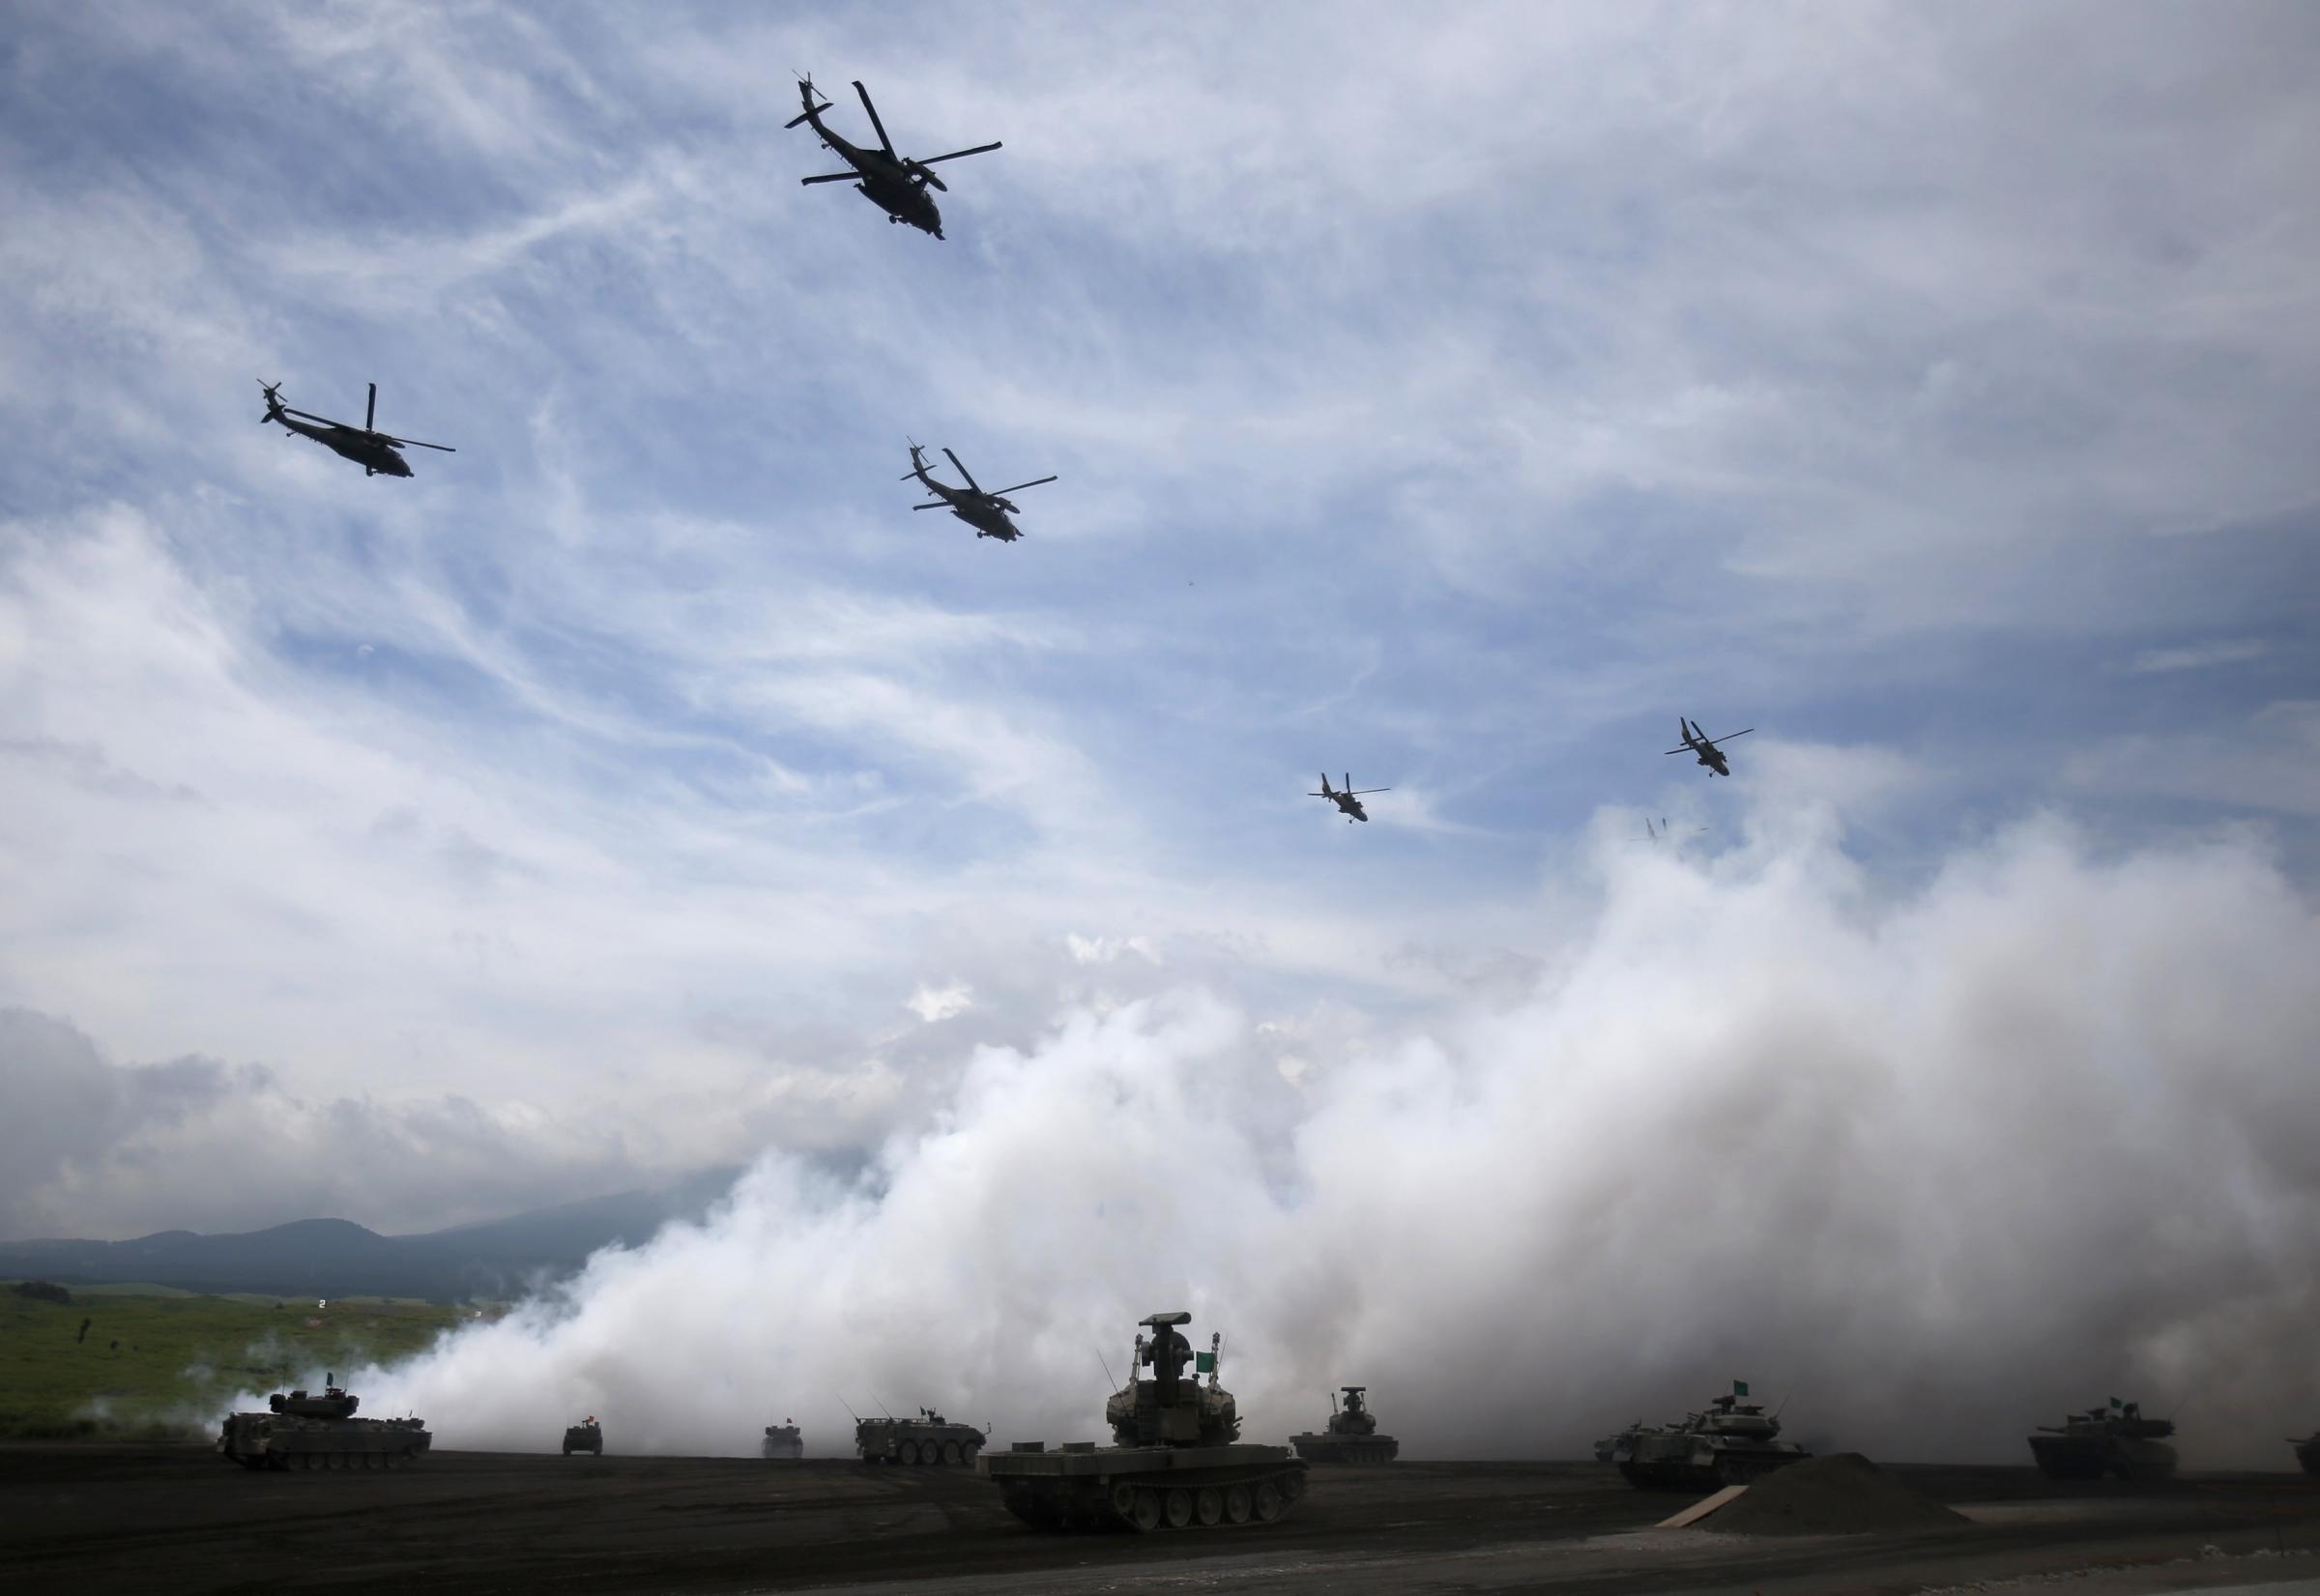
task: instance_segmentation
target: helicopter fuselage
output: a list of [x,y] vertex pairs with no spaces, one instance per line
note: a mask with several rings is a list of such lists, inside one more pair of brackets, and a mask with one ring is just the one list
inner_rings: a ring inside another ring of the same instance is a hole
[[942,236],[941,214],[924,182],[913,176],[904,163],[888,157],[883,150],[858,147],[825,127],[817,113],[806,118],[825,145],[852,167],[860,179],[855,187],[896,221],[915,227],[941,240]]
[[313,425],[285,415],[268,417],[291,431],[321,444],[342,457],[362,465],[371,473],[410,479],[413,474],[408,464],[394,446],[381,437],[341,425]]
[[1694,750],[1697,757],[1698,764],[1709,769],[1712,775],[1723,775],[1728,777],[1730,773],[1726,756],[1714,742],[1694,743]]
[[975,529],[978,537],[990,537],[1004,541],[1017,540],[1022,535],[1008,517],[1011,503],[994,497],[944,485],[920,471],[918,477],[922,484],[945,502],[953,515]]

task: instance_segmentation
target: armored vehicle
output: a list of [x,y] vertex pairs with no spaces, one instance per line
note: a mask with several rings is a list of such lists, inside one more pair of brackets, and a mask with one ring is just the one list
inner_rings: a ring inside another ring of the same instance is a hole
[[567,1427],[563,1438],[563,1455],[568,1456],[577,1451],[602,1456],[603,1440],[599,1423],[593,1414],[581,1423]]
[[856,1430],[856,1451],[864,1462],[911,1465],[972,1465],[987,1437],[968,1425],[950,1423],[935,1410],[921,1407],[915,1419],[876,1418],[858,1420]]
[[760,1457],[768,1460],[793,1461],[802,1459],[802,1442],[799,1431],[793,1421],[784,1420],[784,1424],[765,1426]]
[[334,1384],[334,1376],[326,1376],[326,1390],[316,1397],[302,1388],[269,1397],[269,1412],[233,1413],[224,1418],[217,1447],[223,1456],[248,1468],[296,1469],[397,1468],[430,1448],[432,1436],[420,1418],[375,1419],[353,1417],[360,1401]]
[[1594,1457],[1596,1462],[1606,1464],[1612,1463],[1618,1451],[1629,1444],[1633,1438],[1646,1429],[1638,1419],[1615,1435],[1598,1439],[1594,1444]]
[[2114,1474],[2122,1480],[2154,1480],[2171,1478],[2178,1463],[2174,1448],[2164,1442],[2174,1432],[2173,1420],[2143,1418],[2137,1403],[2113,1401],[2111,1406],[2067,1415],[2062,1427],[2040,1426],[2027,1439],[2038,1467],[2052,1479],[2096,1479]]
[[[1152,1314],[1142,1321],[1153,1334],[1137,1336],[1129,1382],[1109,1397],[1105,1411],[1116,1444],[1100,1448],[1092,1441],[1066,1442],[1051,1453],[1042,1442],[1022,1442],[983,1458],[981,1467],[999,1488],[1006,1510],[1039,1530],[1117,1529],[1144,1531],[1276,1523],[1305,1493],[1309,1465],[1285,1447],[1240,1442],[1236,1400],[1219,1384],[1221,1335],[1198,1357],[1176,1326],[1189,1321],[1189,1313]],[[1204,1387],[1182,1374],[1186,1361],[1209,1377]],[[1150,1378],[1134,1378],[1144,1366],[1152,1370]]]
[[2320,1431],[2316,1431],[2312,1436],[2300,1440],[2291,1439],[2290,1443],[2295,1449],[2295,1454],[2302,1468],[2307,1474],[2320,1475]]
[[1636,1427],[1615,1438],[1610,1459],[1630,1484],[1639,1489],[1711,1492],[1730,1485],[1747,1483],[1783,1466],[1807,1459],[1811,1455],[1796,1443],[1779,1439],[1780,1421],[1757,1405],[1742,1402],[1747,1387],[1739,1385],[1733,1394],[1718,1397],[1704,1412],[1689,1414],[1681,1424],[1663,1427]]
[[1378,1464],[1392,1461],[1398,1453],[1398,1443],[1393,1436],[1377,1435],[1377,1421],[1364,1401],[1365,1386],[1343,1386],[1345,1401],[1341,1408],[1332,1395],[1333,1413],[1324,1433],[1306,1433],[1291,1436],[1291,1443],[1299,1457],[1315,1463]]

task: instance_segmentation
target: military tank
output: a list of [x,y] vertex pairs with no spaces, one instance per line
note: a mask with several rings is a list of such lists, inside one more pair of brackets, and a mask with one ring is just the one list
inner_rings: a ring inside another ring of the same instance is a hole
[[2301,1440],[2291,1438],[2289,1443],[2295,1450],[2295,1455],[2303,1471],[2308,1474],[2320,1475],[2320,1431],[2316,1431],[2311,1436]]
[[603,1449],[602,1432],[597,1419],[593,1414],[581,1423],[566,1427],[563,1441],[563,1455],[568,1456],[577,1451],[601,1456]]
[[1639,1489],[1711,1492],[1730,1485],[1745,1484],[1812,1455],[1796,1443],[1780,1439],[1780,1421],[1757,1405],[1742,1402],[1747,1390],[1743,1383],[1731,1394],[1716,1398],[1705,1411],[1689,1414],[1681,1424],[1662,1427],[1638,1426],[1615,1437],[1610,1459],[1630,1484]]
[[1377,1435],[1377,1420],[1365,1403],[1366,1386],[1341,1387],[1345,1400],[1341,1407],[1334,1393],[1331,1397],[1333,1411],[1324,1433],[1304,1433],[1291,1436],[1291,1444],[1299,1457],[1314,1463],[1378,1464],[1392,1461],[1398,1454],[1398,1443],[1393,1436]]
[[856,1421],[856,1452],[864,1462],[911,1465],[972,1465],[988,1437],[969,1425],[951,1423],[931,1408],[920,1407],[915,1419],[876,1418]]
[[354,1417],[360,1400],[334,1384],[334,1375],[326,1375],[326,1390],[317,1397],[301,1388],[269,1396],[269,1411],[235,1413],[224,1418],[217,1447],[225,1458],[251,1469],[301,1470],[401,1467],[431,1447],[431,1435],[419,1418],[374,1419]]
[[786,1420],[780,1425],[765,1426],[760,1457],[768,1460],[794,1461],[802,1459],[803,1453],[800,1432],[794,1422]]
[[2039,1469],[2051,1479],[2099,1479],[2110,1474],[2129,1481],[2167,1479],[2176,1472],[2176,1450],[2164,1441],[2175,1433],[2173,1420],[2143,1418],[2137,1403],[2113,1401],[2111,1406],[2067,1415],[2063,1426],[2040,1426],[2027,1439]]
[[[1304,1496],[1309,1465],[1287,1447],[1240,1442],[1236,1400],[1219,1384],[1221,1334],[1198,1356],[1176,1327],[1190,1321],[1189,1313],[1153,1314],[1140,1322],[1153,1333],[1136,1337],[1130,1381],[1108,1398],[1104,1412],[1116,1444],[1101,1448],[1091,1441],[1066,1442],[1051,1453],[1043,1442],[1022,1441],[983,1457],[980,1467],[1000,1491],[1003,1506],[1017,1518],[1040,1530],[1113,1529],[1138,1531],[1273,1523]],[[1204,1386],[1182,1373],[1187,1360],[1209,1378]],[[1136,1370],[1149,1367],[1151,1378],[1136,1378]]]

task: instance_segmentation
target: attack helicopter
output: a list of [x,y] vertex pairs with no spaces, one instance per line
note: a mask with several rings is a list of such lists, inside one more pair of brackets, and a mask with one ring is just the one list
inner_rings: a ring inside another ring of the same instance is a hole
[[1024,536],[1009,518],[1018,508],[1004,494],[1059,479],[1053,475],[995,491],[981,490],[956,454],[946,447],[942,450],[968,480],[965,489],[942,483],[929,475],[922,446],[910,442],[912,471],[899,480],[916,480],[937,496],[933,502],[913,506],[914,510],[948,508],[953,515],[975,528],[977,536],[1011,541]]
[[451,447],[400,438],[375,430],[376,383],[369,383],[365,423],[361,428],[282,405],[278,397],[279,382],[269,384],[258,380],[268,408],[260,422],[280,422],[288,431],[313,439],[343,457],[362,465],[367,476],[380,474],[410,479],[414,474],[398,451],[405,447],[422,447],[449,452],[457,451]]
[[947,185],[930,169],[933,164],[1002,148],[1000,140],[923,160],[899,157],[861,81],[853,84],[879,136],[880,148],[860,148],[829,130],[821,118],[835,102],[816,103],[818,93],[809,76],[798,79],[803,111],[784,126],[789,129],[810,123],[825,146],[850,164],[851,171],[802,178],[803,186],[853,180],[859,191],[887,213],[889,221],[910,224],[942,240],[941,212],[927,190],[929,187],[947,192]]
[[1718,744],[1748,734],[1755,728],[1750,728],[1710,740],[1700,733],[1696,724],[1678,716],[1683,745],[1664,752],[1670,755],[1690,752],[1696,755],[1698,764],[1709,769],[1712,775],[1730,776],[1727,757]]
[[1391,791],[1388,787],[1360,790],[1351,789],[1349,771],[1345,778],[1347,786],[1343,789],[1332,788],[1324,770],[1320,777],[1323,788],[1308,795],[1332,800],[1341,812],[1347,816],[1349,824],[1355,821],[1367,822],[1368,816],[1359,798],[1370,794]]

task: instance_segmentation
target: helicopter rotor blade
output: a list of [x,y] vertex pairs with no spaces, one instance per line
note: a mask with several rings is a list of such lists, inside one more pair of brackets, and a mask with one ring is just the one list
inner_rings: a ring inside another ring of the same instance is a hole
[[912,506],[914,510],[949,508],[947,501],[939,500],[934,502]]
[[1364,796],[1371,794],[1391,791],[1391,787],[1381,787],[1377,789],[1349,790],[1348,796]]
[[1741,731],[1723,735],[1719,738],[1702,740],[1712,744],[1728,740],[1743,735],[1747,735],[1755,729],[1752,727]]
[[966,479],[969,487],[978,494],[982,492],[972,475],[950,449],[946,445],[942,450]]
[[858,181],[858,174],[851,170],[844,172],[808,177],[800,180],[801,186],[807,186],[845,181]]
[[984,145],[955,151],[944,155],[914,160],[914,165],[924,166],[973,155],[1001,149],[1003,141],[995,141]]
[[366,431],[375,430],[376,385],[374,381],[368,385],[368,395],[364,427]]
[[444,446],[379,433],[377,436],[389,443],[400,447],[422,447],[448,452],[457,451],[453,446]]
[[899,161],[900,160],[861,80],[854,80],[853,84],[880,138],[883,149],[889,159]]
[[1000,496],[1032,486],[1054,481],[1059,479],[1056,476],[1052,476],[1016,484],[1010,487],[994,490],[995,496]]

